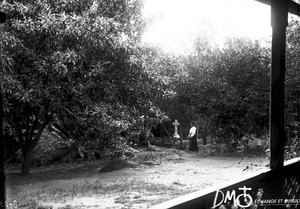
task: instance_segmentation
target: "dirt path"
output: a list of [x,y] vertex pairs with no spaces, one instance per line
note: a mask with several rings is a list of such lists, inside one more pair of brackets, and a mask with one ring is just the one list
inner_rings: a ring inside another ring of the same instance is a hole
[[[107,209],[118,208],[147,208],[152,205],[183,195],[188,193],[232,180],[267,168],[268,159],[260,157],[251,157],[247,158],[237,157],[201,157],[194,154],[186,153],[177,154],[164,157],[154,159],[150,162],[142,164],[134,168],[126,168],[106,173],[98,173],[101,163],[91,163],[83,165],[70,165],[58,166],[50,168],[43,168],[33,169],[32,174],[26,178],[21,176],[14,170],[7,171],[7,190],[8,202],[18,202],[18,208],[26,208],[30,209],[39,206],[39,208],[71,209],[88,208],[103,208]],[[151,153],[152,157],[158,154]]]

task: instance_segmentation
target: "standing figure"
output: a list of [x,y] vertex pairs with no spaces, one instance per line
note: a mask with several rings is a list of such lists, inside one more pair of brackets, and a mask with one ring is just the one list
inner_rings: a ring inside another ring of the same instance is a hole
[[197,136],[196,131],[197,133],[197,130],[195,126],[195,124],[193,121],[190,123],[191,127],[189,131],[188,140],[189,138],[189,151],[198,152]]

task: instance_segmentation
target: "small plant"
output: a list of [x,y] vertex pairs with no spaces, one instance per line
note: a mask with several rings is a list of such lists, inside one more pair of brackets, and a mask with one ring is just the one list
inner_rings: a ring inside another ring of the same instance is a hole
[[[300,153],[300,145],[298,141],[298,139],[294,138],[289,140],[288,141],[284,148],[284,160],[289,160],[294,158],[299,157]],[[270,158],[270,149],[266,149],[265,153],[267,158]]]
[[289,140],[288,139],[287,145],[285,147],[284,151],[285,153],[284,158],[285,156],[285,160],[293,159],[294,158],[299,157],[300,151],[300,146],[298,140],[299,139],[294,138]]
[[243,137],[238,142],[238,149],[242,152],[249,152],[262,153],[260,154],[267,152],[267,151],[269,147],[269,136],[267,135],[263,135],[265,136],[258,137],[254,135],[246,135]]

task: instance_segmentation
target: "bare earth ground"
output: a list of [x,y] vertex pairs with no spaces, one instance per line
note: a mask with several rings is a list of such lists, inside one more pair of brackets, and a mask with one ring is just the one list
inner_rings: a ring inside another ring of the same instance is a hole
[[44,209],[48,208],[59,209],[76,209],[87,208],[91,209],[98,208],[108,209],[135,208],[147,208],[151,206],[182,195],[186,194],[241,177],[267,168],[268,159],[261,157],[220,157],[209,157],[197,155],[193,153],[187,153],[171,149],[166,149],[160,152],[140,151],[133,160],[136,166],[105,173],[98,172],[104,163],[98,162],[82,163],[79,165],[61,165],[32,169],[30,177],[23,177],[18,174],[20,170],[16,168],[11,168],[7,169],[7,199],[8,203],[17,203],[18,208],[22,208],[31,209],[35,208]]

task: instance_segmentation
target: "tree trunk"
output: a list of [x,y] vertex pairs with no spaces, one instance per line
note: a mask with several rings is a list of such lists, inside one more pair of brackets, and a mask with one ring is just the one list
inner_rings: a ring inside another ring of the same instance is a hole
[[207,137],[208,136],[204,135],[203,140],[203,144],[204,146],[207,145]]
[[30,175],[29,174],[29,171],[31,163],[31,154],[32,150],[30,149],[29,149],[25,151],[26,152],[21,154],[23,154],[23,158],[21,171],[21,175],[26,176]]
[[203,140],[203,144],[204,146],[207,145],[207,137],[208,133],[207,135],[208,132],[206,127],[204,127],[202,135]]

